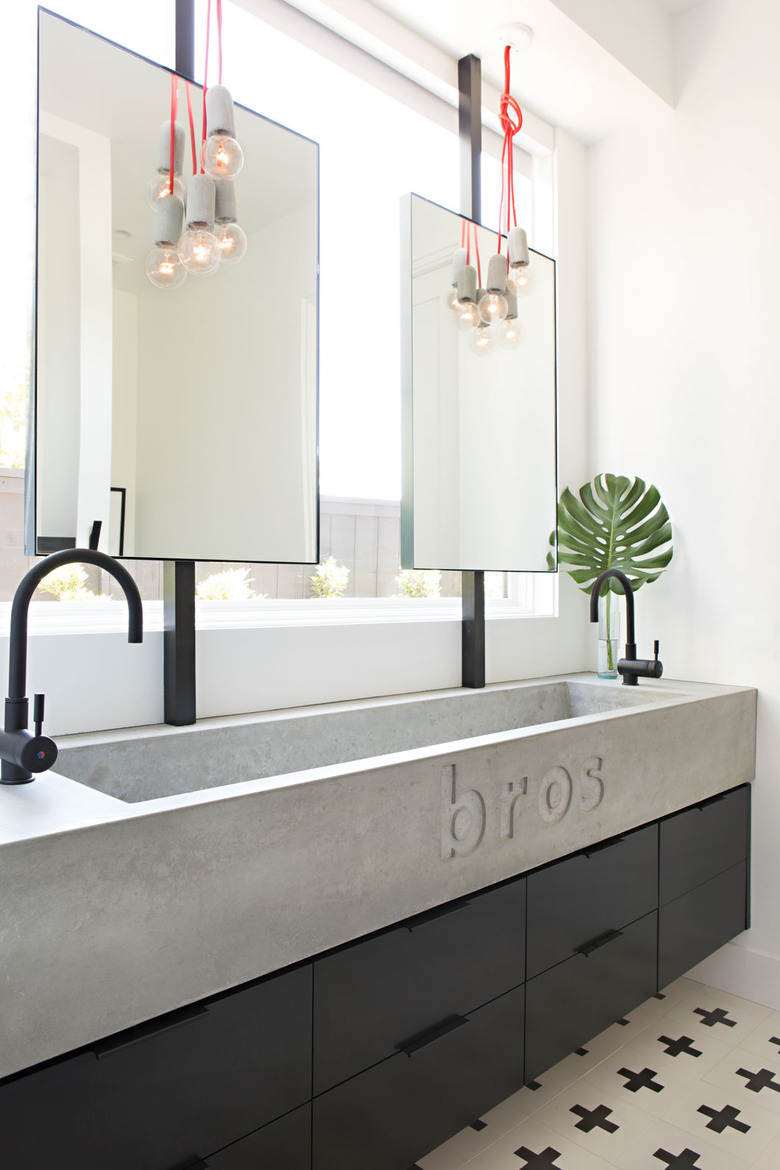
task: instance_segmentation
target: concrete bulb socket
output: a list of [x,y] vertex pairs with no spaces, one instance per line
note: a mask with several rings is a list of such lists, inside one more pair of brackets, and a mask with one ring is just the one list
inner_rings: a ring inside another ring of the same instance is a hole
[[[161,172],[170,172],[171,123],[169,119],[162,124],[160,129],[156,171]],[[184,127],[177,121],[174,125],[174,175],[181,175],[183,163],[185,144],[185,134]]]
[[475,268],[471,265],[466,264],[461,270],[458,276],[457,289],[459,301],[475,302],[477,298],[477,273]]
[[184,214],[184,210],[181,200],[176,196],[170,193],[163,196],[158,202],[155,215],[155,243],[159,246],[168,246],[175,247],[181,237]]
[[231,223],[237,221],[237,207],[234,183],[231,179],[220,179],[215,182],[216,193],[215,204],[215,221],[221,223]]
[[192,176],[188,184],[187,195],[186,223],[188,228],[193,227],[204,227],[208,230],[212,229],[215,217],[216,189],[216,181],[209,176],[202,174]]
[[225,134],[236,138],[234,108],[231,94],[226,87],[217,84],[207,89],[206,96],[206,110],[207,132],[209,136],[216,134]]
[[491,257],[489,262],[486,286],[488,292],[495,293],[504,294],[506,290],[508,265],[507,258],[501,253],[497,253]]

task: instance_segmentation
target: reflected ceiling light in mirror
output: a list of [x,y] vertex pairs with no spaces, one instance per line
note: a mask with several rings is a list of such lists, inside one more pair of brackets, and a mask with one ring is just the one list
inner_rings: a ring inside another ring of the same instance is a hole
[[224,262],[229,265],[241,261],[247,250],[247,235],[238,223],[236,196],[233,178],[243,167],[243,152],[235,136],[235,114],[231,94],[222,83],[222,0],[216,2],[218,57],[218,83],[209,88],[207,84],[211,19],[211,4],[209,0],[207,11],[206,44],[200,141],[197,145],[191,83],[185,82],[192,157],[192,173],[186,191],[186,215],[176,213],[172,200],[182,198],[184,191],[181,175],[186,135],[185,129],[177,122],[178,96],[178,78],[171,76],[171,118],[162,126],[156,173],[148,188],[148,198],[156,211],[155,246],[147,258],[146,271],[152,283],[161,288],[177,288],[189,273],[195,276],[210,275]]
[[183,200],[185,190],[182,178],[182,172],[185,143],[185,128],[175,120],[175,114],[171,119],[164,122],[160,129],[158,156],[156,170],[147,187],[147,198],[152,209],[156,211],[158,203],[161,199],[171,193]]
[[[507,45],[504,52],[505,76],[505,90],[501,96],[500,117],[504,133],[501,193],[499,208],[497,252],[489,260],[485,289],[481,288],[481,270],[477,224],[467,222],[463,223],[461,245],[454,255],[452,287],[447,301],[457,314],[459,328],[471,334],[469,341],[472,352],[480,356],[488,354],[495,343],[506,349],[512,349],[521,344],[522,336],[518,320],[517,298],[528,284],[529,254],[526,233],[517,223],[514,187],[513,138],[522,126],[522,113],[516,101],[509,93],[511,46]],[[502,249],[504,237],[507,244],[505,256]],[[471,263],[472,245],[476,268]],[[506,204],[506,225],[504,229],[504,208]]]
[[243,166],[244,158],[243,151],[235,136],[235,120],[232,96],[225,86],[219,84],[207,90],[205,97],[207,135],[204,142],[202,160],[205,173],[217,180],[231,180],[239,174]]
[[237,222],[235,187],[231,179],[223,179],[216,183],[215,220],[215,232],[220,250],[221,262],[229,264],[236,263],[242,259],[247,249],[247,239],[246,234]]
[[178,101],[178,80],[171,75],[170,119],[161,126],[156,174],[147,188],[147,197],[155,212],[154,246],[146,258],[145,271],[152,284],[162,289],[178,288],[188,275],[178,251],[182,228],[184,212],[182,201],[183,185],[181,178],[185,139],[184,130],[176,120]]
[[187,272],[179,255],[178,246],[182,228],[184,209],[180,198],[174,194],[166,193],[158,200],[155,218],[155,246],[146,258],[146,273],[151,282],[159,288],[177,288],[184,282]]
[[179,255],[186,270],[194,275],[208,275],[216,271],[220,264],[221,252],[218,240],[214,233],[216,198],[216,183],[209,175],[195,174],[190,178],[187,189],[186,228],[179,241]]

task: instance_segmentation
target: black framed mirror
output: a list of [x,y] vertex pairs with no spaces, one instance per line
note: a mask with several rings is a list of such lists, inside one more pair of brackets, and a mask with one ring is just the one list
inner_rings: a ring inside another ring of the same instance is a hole
[[453,303],[453,261],[468,234],[474,254],[469,259],[475,267],[479,248],[481,276],[485,279],[490,257],[497,252],[498,234],[416,195],[408,195],[402,203],[402,281],[404,340],[402,417],[403,429],[402,562],[408,568],[474,571],[548,571],[549,536],[556,526],[557,492],[556,420],[556,310],[555,261],[531,249],[526,286],[517,295],[512,337],[505,328],[481,352],[473,328],[460,329]]
[[[28,502],[28,554],[88,544],[98,530],[101,550],[137,559],[311,563],[318,561],[318,222],[319,148],[315,142],[236,104],[236,126],[246,162],[235,182],[240,220],[249,240],[243,261],[164,291],[152,285],[145,274],[145,257],[153,245],[154,219],[145,191],[155,167],[161,123],[169,116],[172,72],[45,10],[39,10],[38,201],[34,493]],[[199,113],[202,90],[193,84],[193,106]]]

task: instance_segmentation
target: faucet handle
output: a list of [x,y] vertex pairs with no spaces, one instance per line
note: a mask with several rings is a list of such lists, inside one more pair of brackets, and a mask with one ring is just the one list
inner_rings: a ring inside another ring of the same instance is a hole
[[42,735],[42,726],[44,718],[44,708],[45,698],[44,694],[35,694],[34,698],[33,715],[34,731],[36,736]]
[[654,656],[656,662],[659,658],[659,647],[660,645],[659,640],[656,639],[654,642]]

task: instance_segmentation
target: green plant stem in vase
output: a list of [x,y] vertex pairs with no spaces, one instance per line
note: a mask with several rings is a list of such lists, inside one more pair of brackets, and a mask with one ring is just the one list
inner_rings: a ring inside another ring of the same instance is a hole
[[598,646],[598,654],[597,673],[600,678],[618,678],[617,664],[619,653],[621,619],[620,604],[617,597],[609,590],[605,590],[599,597]]

